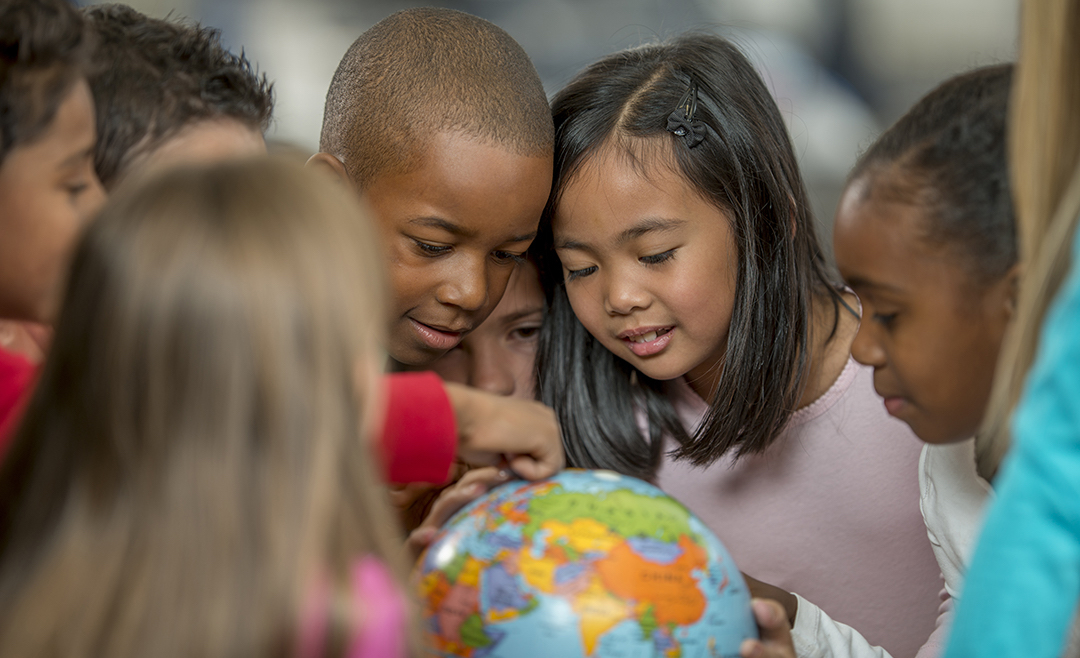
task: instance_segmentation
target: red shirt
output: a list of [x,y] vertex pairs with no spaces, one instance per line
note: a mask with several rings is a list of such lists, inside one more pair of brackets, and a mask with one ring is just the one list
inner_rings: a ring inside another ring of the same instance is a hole
[[388,399],[382,439],[382,446],[386,462],[385,474],[389,482],[396,484],[419,482],[443,484],[449,476],[457,445],[457,429],[453,410],[441,379],[433,372],[410,372],[389,375],[384,378],[387,386]]
[[0,456],[5,451],[14,429],[25,398],[29,393],[36,373],[36,368],[31,362],[19,355],[0,349]]
[[[457,435],[454,413],[440,378],[431,372],[389,374],[384,379],[387,386],[387,410],[381,443],[385,460],[384,472],[388,481],[398,484],[421,482],[440,484],[447,480],[455,456]],[[15,427],[23,401],[30,391],[36,371],[36,367],[23,357],[0,349],[0,456],[4,453]]]

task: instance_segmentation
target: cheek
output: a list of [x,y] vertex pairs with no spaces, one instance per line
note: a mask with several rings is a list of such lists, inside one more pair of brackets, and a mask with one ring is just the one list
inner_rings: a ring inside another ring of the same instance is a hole
[[567,295],[573,312],[581,323],[590,333],[599,338],[601,334],[600,330],[605,315],[603,305],[598,294],[591,290],[589,286],[582,283],[577,283],[567,286]]

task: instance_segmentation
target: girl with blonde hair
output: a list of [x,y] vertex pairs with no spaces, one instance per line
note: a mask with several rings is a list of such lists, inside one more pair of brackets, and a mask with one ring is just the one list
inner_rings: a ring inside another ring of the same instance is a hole
[[82,239],[74,258],[52,349],[0,474],[0,656],[401,656],[406,639],[404,603],[397,587],[399,534],[385,506],[364,440],[380,422],[378,387],[383,296],[380,261],[368,220],[343,191],[296,166],[268,160],[175,171],[117,194]]
[[991,476],[1008,449],[1008,456],[994,481],[997,498],[992,504],[966,580],[963,602],[959,605],[946,657],[987,656],[1059,657],[1080,595],[1080,423],[1075,401],[1080,397],[1080,269],[1073,263],[1080,253],[1075,231],[1080,208],[1080,2],[1073,0],[1041,0],[1024,3],[1020,56],[1011,122],[1012,173],[1024,273],[1015,323],[1000,362],[989,416],[980,439],[979,466]]

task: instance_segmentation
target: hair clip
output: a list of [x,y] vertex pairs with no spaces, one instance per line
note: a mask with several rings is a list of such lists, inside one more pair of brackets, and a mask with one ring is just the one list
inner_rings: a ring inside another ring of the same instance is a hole
[[668,116],[666,129],[673,134],[682,138],[688,148],[694,148],[704,140],[707,134],[707,128],[704,122],[694,118],[697,108],[697,84],[691,81],[687,90],[684,94],[677,107]]

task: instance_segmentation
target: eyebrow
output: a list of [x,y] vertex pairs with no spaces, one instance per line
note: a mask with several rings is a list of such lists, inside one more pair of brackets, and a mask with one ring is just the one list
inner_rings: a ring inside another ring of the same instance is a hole
[[505,316],[503,316],[502,321],[507,324],[515,322],[525,317],[535,314],[543,314],[543,306],[539,305],[535,306],[516,311]]
[[[420,217],[409,220],[410,224],[443,230],[457,237],[470,238],[476,238],[477,231],[467,229],[459,225],[444,219],[437,217]],[[507,244],[522,242],[531,242],[537,235],[536,230],[529,233],[512,236],[502,243]]]
[[[614,242],[615,247],[622,246],[628,242],[653,232],[662,232],[674,230],[684,225],[686,220],[679,219],[647,218],[641,220],[632,226],[619,233]],[[556,249],[578,250],[596,254],[596,249],[591,244],[573,240],[566,240],[558,242],[555,246]]]
[[62,168],[73,166],[80,163],[82,161],[93,156],[94,149],[94,145],[92,145],[85,150],[74,153],[62,162],[60,166]]
[[846,284],[853,289],[858,288],[874,290],[879,290],[887,292],[899,293],[904,292],[902,288],[889,284],[877,282],[860,277],[845,278]]

